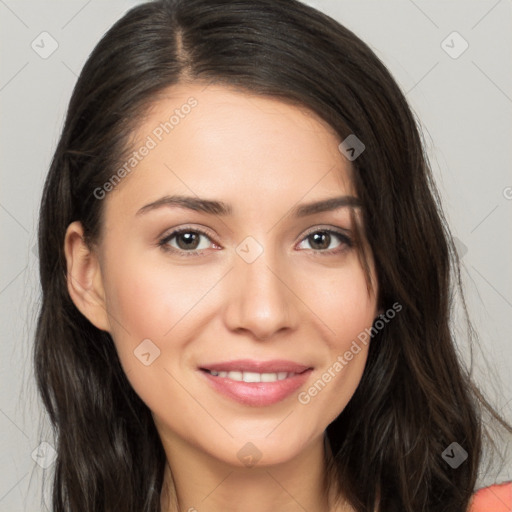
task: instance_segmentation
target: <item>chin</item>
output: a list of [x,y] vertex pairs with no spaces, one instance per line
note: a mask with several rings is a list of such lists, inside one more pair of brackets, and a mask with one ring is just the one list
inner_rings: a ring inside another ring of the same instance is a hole
[[229,465],[239,468],[249,468],[275,466],[288,463],[303,453],[307,448],[307,438],[299,439],[295,436],[291,438],[285,430],[283,433],[276,433],[261,437],[245,436],[236,437],[224,445],[222,451],[218,451],[219,445],[217,445],[217,450],[211,455]]

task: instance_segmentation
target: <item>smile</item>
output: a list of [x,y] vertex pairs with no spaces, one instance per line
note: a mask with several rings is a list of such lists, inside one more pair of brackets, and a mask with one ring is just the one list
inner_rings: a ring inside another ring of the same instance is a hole
[[212,389],[221,395],[244,405],[259,407],[272,405],[284,400],[291,395],[306,382],[314,368],[288,361],[266,361],[238,360],[234,361],[213,364],[199,367],[200,373]]
[[298,374],[291,372],[265,373],[235,371],[219,371],[221,372],[205,370],[213,376],[217,376],[223,378],[227,378],[236,381],[249,383],[262,382],[273,382],[291,377]]

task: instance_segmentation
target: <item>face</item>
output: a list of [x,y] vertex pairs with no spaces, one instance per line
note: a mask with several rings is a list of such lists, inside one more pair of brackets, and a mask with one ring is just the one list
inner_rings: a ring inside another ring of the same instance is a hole
[[[350,208],[356,200],[350,165],[337,148],[341,140],[328,125],[306,110],[272,99],[260,97],[218,86],[180,85],[172,88],[159,98],[138,130],[132,149],[138,153],[119,183],[100,200],[105,201],[104,227],[97,253],[108,325],[128,380],[152,412],[160,434],[231,465],[241,466],[245,454],[261,457],[258,464],[274,464],[290,460],[317,440],[348,403],[361,379],[369,347],[356,339],[377,316],[374,266],[369,260],[374,291],[370,294],[354,242],[354,222],[362,222],[358,207]],[[343,197],[330,208],[305,208],[310,204]]]

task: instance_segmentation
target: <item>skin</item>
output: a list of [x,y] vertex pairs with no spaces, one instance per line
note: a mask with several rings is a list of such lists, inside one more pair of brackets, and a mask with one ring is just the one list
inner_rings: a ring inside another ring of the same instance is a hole
[[[162,495],[162,511],[175,511],[167,499],[173,480],[181,511],[272,511],[335,510],[325,496],[323,432],[345,407],[361,380],[369,347],[361,344],[361,351],[305,406],[298,401],[298,392],[309,389],[378,315],[376,295],[378,291],[373,261],[369,252],[373,293],[369,293],[357,251],[333,235],[320,247],[308,235],[329,228],[350,234],[353,229],[349,207],[298,218],[288,214],[294,206],[332,197],[355,194],[351,178],[353,169],[338,149],[339,137],[325,122],[303,108],[221,86],[182,84],[170,88],[158,99],[136,132],[134,151],[159,124],[192,96],[199,102],[104,200],[105,220],[99,245],[90,248],[83,242],[80,222],[69,225],[65,240],[69,292],[77,307],[95,326],[111,334],[129,382],[151,410],[168,459]],[[306,384],[281,402],[265,407],[243,405],[215,392],[206,382],[197,365],[240,358],[293,360],[314,367]],[[139,208],[172,193],[219,200],[232,205],[233,214],[225,217],[176,207],[162,207],[137,215]],[[210,235],[200,237],[199,254],[187,256],[181,236],[167,242],[179,253],[166,252],[157,242],[178,227],[207,230]],[[249,264],[235,250],[250,235],[263,247],[262,255]],[[147,367],[133,353],[144,339],[149,339],[161,352]],[[250,441],[262,455],[255,466],[247,467],[236,453]]]

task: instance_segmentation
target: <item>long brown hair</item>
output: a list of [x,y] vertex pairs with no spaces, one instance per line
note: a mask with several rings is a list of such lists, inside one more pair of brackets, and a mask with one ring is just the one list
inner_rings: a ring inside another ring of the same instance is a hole
[[[415,119],[399,87],[371,49],[352,32],[329,17],[295,0],[164,0],[145,3],[130,10],[105,35],[88,58],[73,92],[63,129],[45,184],[40,211],[39,246],[42,301],[35,340],[34,361],[38,388],[56,433],[57,456],[53,484],[53,512],[158,512],[166,457],[150,411],[128,383],[109,334],[94,327],[76,308],[67,291],[63,241],[68,224],[81,220],[87,242],[94,243],[100,233],[104,203],[93,193],[115,173],[129,149],[130,136],[159,92],[175,84],[188,81],[216,82],[304,106],[328,122],[342,140],[352,134],[363,142],[366,150],[353,162],[355,188],[362,202],[365,234],[374,256],[379,283],[379,304],[385,311],[398,301],[404,309],[372,339],[363,378],[349,404],[325,431],[332,451],[332,474],[354,508],[360,512],[372,512],[378,501],[380,512],[465,512],[476,482],[484,438],[482,419],[484,409],[512,434],[512,428],[494,410],[474,384],[457,355],[450,323],[454,290],[460,288],[459,262],[441,207]],[[456,470],[449,466],[440,454],[455,441],[470,455]]]

